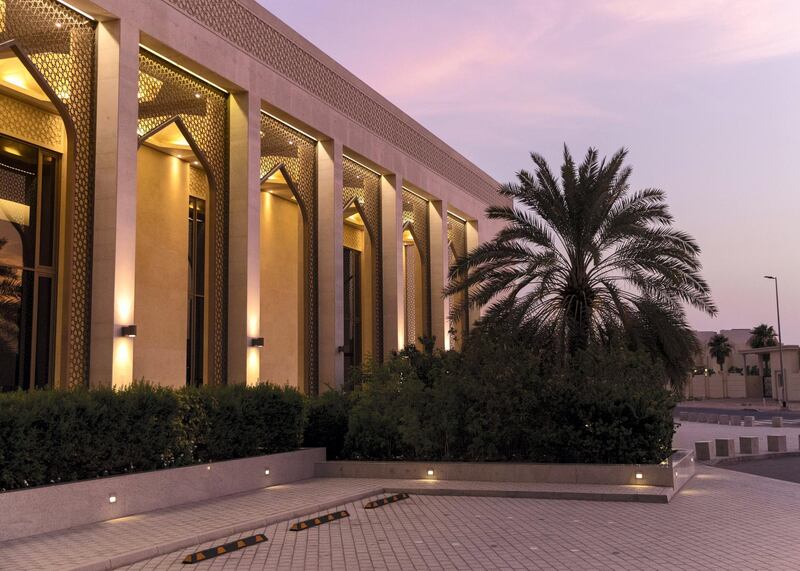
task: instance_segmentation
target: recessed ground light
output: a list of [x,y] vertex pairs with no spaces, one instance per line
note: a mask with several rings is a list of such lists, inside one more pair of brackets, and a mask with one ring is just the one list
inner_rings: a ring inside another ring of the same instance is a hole
[[427,476],[432,477],[434,474],[434,470],[432,469],[428,469],[427,472]]
[[115,493],[110,493],[108,499],[109,499],[109,503],[116,503],[117,499],[117,497]]

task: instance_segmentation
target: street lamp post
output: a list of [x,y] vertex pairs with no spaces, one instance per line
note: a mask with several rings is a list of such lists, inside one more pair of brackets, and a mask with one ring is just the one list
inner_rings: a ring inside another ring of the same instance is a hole
[[788,383],[786,378],[783,360],[783,349],[781,331],[780,312],[778,286],[778,280],[776,276],[771,276],[767,275],[763,278],[773,280],[775,284],[776,306],[777,316],[779,353],[780,367],[780,376],[783,392],[783,407],[786,408],[788,401]]

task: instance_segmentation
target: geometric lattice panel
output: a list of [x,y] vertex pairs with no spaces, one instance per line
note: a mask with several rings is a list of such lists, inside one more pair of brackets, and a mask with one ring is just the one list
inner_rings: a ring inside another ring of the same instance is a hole
[[423,287],[424,306],[423,311],[424,320],[421,331],[417,330],[418,336],[429,336],[431,331],[431,302],[429,230],[429,202],[417,194],[404,188],[402,195],[404,228],[410,231],[414,239],[421,264],[422,270],[421,282]]
[[317,193],[317,152],[316,141],[270,116],[262,112],[260,125],[261,133],[260,175],[262,181],[277,170],[281,170],[301,210],[303,221],[303,252],[304,274],[305,367],[306,377],[304,381],[306,394],[316,395],[319,391],[318,354],[318,320],[317,235],[318,222]]
[[343,162],[343,205],[344,209],[354,204],[361,216],[371,241],[372,249],[372,254],[370,262],[372,266],[373,290],[372,300],[373,310],[373,359],[381,362],[383,354],[383,307],[382,250],[381,197],[380,192],[381,184],[380,175],[362,166],[354,161],[344,157]]
[[139,101],[138,132],[140,143],[167,124],[177,120],[188,133],[188,138],[197,146],[196,153],[206,172],[211,200],[211,237],[209,279],[211,285],[209,314],[209,354],[208,358],[209,384],[225,383],[227,370],[227,323],[228,245],[228,121],[227,94],[202,81],[145,50],[140,50],[138,96]]
[[58,109],[67,128],[71,166],[69,176],[67,221],[72,239],[65,249],[70,278],[69,296],[65,301],[68,332],[66,347],[66,379],[55,376],[62,385],[75,386],[88,384],[91,311],[91,266],[94,188],[95,102],[96,91],[95,54],[95,23],[54,0],[0,0],[0,42],[13,42],[20,57],[29,60],[43,86]]
[[164,0],[170,4],[278,73],[351,120],[392,144],[403,152],[485,202],[492,200],[496,195],[496,183],[473,164],[449,150],[431,134],[415,122],[399,114],[398,110],[339,72],[294,38],[289,37],[254,13],[246,2],[235,0]]
[[[454,264],[457,260],[463,258],[467,253],[467,232],[466,221],[448,212],[447,220],[448,240],[449,244],[450,264]],[[451,297],[451,328],[456,336],[462,341],[467,334],[469,329],[468,306],[468,296],[466,291],[461,291]]]

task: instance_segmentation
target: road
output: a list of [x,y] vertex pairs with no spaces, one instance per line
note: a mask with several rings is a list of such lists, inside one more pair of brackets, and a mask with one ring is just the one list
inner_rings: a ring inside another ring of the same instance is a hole
[[759,412],[756,408],[746,407],[739,409],[735,409],[722,407],[716,408],[712,406],[707,407],[697,406],[686,406],[678,405],[676,408],[676,414],[681,411],[703,413],[721,414],[749,416],[753,416],[758,420],[770,420],[774,416],[781,416],[787,420],[800,420],[800,412],[794,411],[764,410]]

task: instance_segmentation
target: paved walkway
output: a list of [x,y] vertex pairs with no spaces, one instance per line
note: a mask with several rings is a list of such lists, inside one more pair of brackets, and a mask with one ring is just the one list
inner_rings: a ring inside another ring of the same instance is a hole
[[540,497],[546,495],[584,493],[596,499],[610,499],[615,496],[656,496],[661,499],[670,489],[647,486],[608,486],[412,480],[374,480],[366,479],[322,478],[275,486],[206,502],[165,509],[47,534],[0,543],[0,569],[109,569],[192,545],[236,534],[243,531],[334,508],[367,496],[378,494],[387,489],[417,491],[421,493],[464,494],[485,493],[489,495],[503,494]]
[[709,467],[701,467],[701,471],[669,505],[524,499],[417,496],[373,511],[363,510],[361,501],[341,505],[351,517],[302,532],[288,532],[288,522],[276,523],[158,557],[126,568],[132,570],[186,569],[180,564],[185,554],[259,532],[267,534],[268,542],[197,564],[197,569],[232,570],[283,569],[616,569],[747,569],[794,570],[800,568],[800,553],[795,547],[800,540],[796,514],[800,508],[800,485]]

